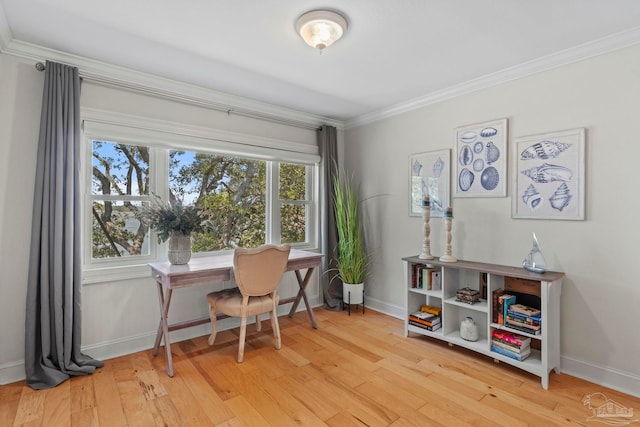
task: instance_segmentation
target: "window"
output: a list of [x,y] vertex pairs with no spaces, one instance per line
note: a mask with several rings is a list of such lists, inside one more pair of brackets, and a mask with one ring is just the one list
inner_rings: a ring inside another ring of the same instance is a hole
[[150,187],[149,177],[150,151],[148,147],[112,142],[92,140],[91,192],[90,203],[91,230],[89,235],[92,260],[100,260],[114,258],[150,256],[148,229],[135,218],[135,207],[148,200]]
[[211,143],[205,144],[195,138],[179,138],[173,143],[146,135],[127,135],[127,128],[118,128],[118,132],[87,130],[85,125],[85,130],[88,165],[85,175],[87,179],[85,218],[84,274],[85,283],[131,277],[143,277],[149,274],[146,263],[166,259],[166,250],[160,246],[153,230],[149,230],[135,217],[136,207],[148,202],[153,193],[172,201],[179,200],[186,204],[200,204],[213,227],[205,233],[194,233],[192,249],[195,255],[230,250],[237,246],[254,247],[264,243],[288,243],[298,247],[311,249],[317,247],[317,204],[314,196],[317,192],[318,161],[312,162],[303,157],[302,162],[292,161],[285,156],[281,161],[274,155],[266,159],[263,147],[254,158],[246,147],[240,146],[237,153],[230,152],[228,144],[217,152]]
[[[203,207],[205,214],[214,226],[208,233],[196,233],[193,237],[192,252],[208,252],[229,249],[236,247],[255,247],[266,242],[266,227],[268,219],[266,213],[266,168],[268,162],[237,157],[174,150],[170,151],[169,183],[169,196],[177,198],[188,204],[197,204]],[[304,239],[295,243],[305,243]]]
[[279,163],[279,191],[280,213],[280,241],[283,243],[295,243],[308,240],[306,235],[307,229],[309,201],[308,191],[309,187],[307,177],[307,168],[303,165],[284,163]]

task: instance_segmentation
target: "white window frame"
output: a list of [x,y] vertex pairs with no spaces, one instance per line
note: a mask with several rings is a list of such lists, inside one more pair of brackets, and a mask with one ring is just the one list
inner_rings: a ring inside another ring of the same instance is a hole
[[318,198],[313,196],[317,193],[315,185],[318,181],[319,166],[313,167],[306,164],[305,179],[306,179],[305,188],[306,192],[304,200],[292,200],[280,199],[279,178],[279,166],[281,163],[292,164],[300,164],[292,162],[286,162],[274,162],[267,168],[271,170],[267,175],[268,186],[271,178],[271,192],[277,196],[269,198],[274,207],[271,214],[272,220],[271,241],[274,243],[281,243],[281,230],[280,226],[282,222],[280,218],[282,205],[302,205],[306,206],[306,224],[317,224],[313,229],[307,225],[305,228],[305,243],[291,243],[291,247],[304,247],[309,246],[312,241],[317,248],[318,236],[318,206],[317,202]]
[[[167,200],[168,194],[169,172],[169,150],[192,151],[217,155],[231,155],[244,158],[266,161],[267,178],[266,183],[267,200],[266,207],[265,237],[266,243],[280,243],[280,204],[294,201],[279,201],[279,162],[306,165],[306,200],[294,202],[307,204],[306,241],[292,244],[296,249],[319,250],[319,156],[316,148],[308,145],[226,132],[220,133],[207,128],[189,127],[179,124],[91,110],[83,114],[84,131],[81,172],[84,198],[83,203],[83,284],[96,283],[150,276],[148,262],[166,261],[166,243],[159,245],[154,232],[149,235],[150,254],[123,258],[92,259],[91,237],[92,233],[92,201],[110,198],[122,200],[123,196],[104,196],[91,194],[92,171],[92,142],[97,140],[149,147],[149,190]],[[193,253],[194,257],[223,253],[228,251]],[[129,196],[133,200],[144,200],[149,196]]]

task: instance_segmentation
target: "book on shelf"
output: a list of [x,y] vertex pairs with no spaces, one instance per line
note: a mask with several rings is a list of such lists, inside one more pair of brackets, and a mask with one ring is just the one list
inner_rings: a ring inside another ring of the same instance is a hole
[[541,325],[540,318],[528,317],[516,312],[508,311],[507,314],[507,321],[521,323],[526,326],[532,327],[534,329],[538,329]]
[[418,274],[419,268],[422,266],[419,264],[412,264],[411,279],[411,287],[414,288],[418,288],[418,283],[419,285],[418,278]]
[[505,294],[501,297],[503,297],[503,318],[506,324],[506,320],[507,314],[510,306],[516,303],[516,296],[514,295],[509,294]]
[[522,332],[528,333],[534,335],[540,335],[541,333],[541,329],[534,329],[524,326],[517,324],[515,324],[510,322],[505,325],[506,326],[515,330]]
[[434,270],[431,274],[432,286],[432,290],[441,290],[441,275],[439,270]]
[[526,346],[522,346],[520,347],[497,340],[494,339],[491,341],[492,345],[498,346],[505,349],[517,354],[520,354],[525,352],[530,351],[530,346],[528,343]]
[[422,320],[430,320],[434,318],[438,317],[438,315],[432,313],[421,311],[417,311],[409,314],[412,316]]
[[509,308],[513,311],[527,316],[534,317],[538,317],[538,319],[541,315],[541,310],[521,304],[516,303],[518,304],[514,304]]
[[421,269],[421,273],[420,278],[421,276],[422,289],[431,290],[433,290],[433,286],[432,273],[436,271],[436,268],[424,267]]
[[500,288],[501,289],[497,289],[492,292],[492,322],[494,323],[498,323],[498,300],[500,296],[504,293],[504,290]]
[[442,309],[443,308],[435,306],[427,305],[422,305],[420,311],[436,315],[436,316],[440,316]]
[[516,325],[521,327],[525,327],[535,331],[539,330],[542,326],[539,324],[535,324],[531,322],[526,322],[509,315],[507,315],[506,320],[506,324],[507,326]]
[[409,315],[409,320],[417,322],[422,324],[426,326],[430,326],[441,323],[441,317],[429,313],[421,312],[416,312]]
[[488,277],[488,273],[484,272],[480,272],[482,273],[479,273],[479,280],[481,296],[481,299],[487,299],[487,295]]
[[441,321],[439,317],[434,318],[434,319],[429,321],[421,320],[417,318],[410,316],[408,320],[426,326],[433,326],[441,324]]
[[440,323],[430,326],[424,325],[420,323],[410,320],[409,320],[408,324],[430,331],[435,331],[441,328],[441,324]]
[[492,339],[500,341],[518,346],[528,346],[531,342],[531,338],[508,331],[501,329],[493,329],[491,335]]
[[503,348],[495,345],[496,344],[492,344],[491,347],[491,351],[516,360],[521,361],[525,360],[531,353],[531,350],[518,354]]
[[509,300],[511,303],[515,302],[515,296],[509,294],[503,293],[498,297],[498,301],[497,305],[498,309],[498,319],[497,323],[500,324],[505,324],[505,319],[504,319],[506,311],[505,310],[505,300]]
[[541,323],[542,318],[540,314],[535,316],[533,316],[527,315],[517,311],[512,310],[510,306],[506,314],[510,315],[515,318],[519,318],[524,320],[528,320],[532,322],[539,323]]
[[513,351],[517,353],[518,353],[523,349],[525,350],[530,348],[531,347],[530,343],[529,343],[519,346],[515,344],[506,342],[496,339],[492,339],[491,342],[496,344],[499,343],[503,348],[512,350]]

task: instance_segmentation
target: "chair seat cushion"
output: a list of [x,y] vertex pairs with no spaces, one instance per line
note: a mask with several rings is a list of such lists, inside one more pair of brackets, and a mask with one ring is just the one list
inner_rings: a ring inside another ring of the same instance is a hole
[[[212,307],[215,307],[216,312],[220,312],[230,316],[241,317],[242,301],[242,295],[238,287],[210,293],[207,296],[208,300]],[[270,295],[264,296],[254,296],[250,297],[247,309],[247,316],[251,316],[271,311],[274,304]],[[275,304],[277,305],[279,299],[276,293],[276,300]]]

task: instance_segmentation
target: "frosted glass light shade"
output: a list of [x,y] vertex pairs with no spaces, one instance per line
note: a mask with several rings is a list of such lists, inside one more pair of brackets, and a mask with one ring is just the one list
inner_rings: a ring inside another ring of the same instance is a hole
[[341,38],[348,27],[347,21],[343,16],[336,12],[327,10],[313,10],[302,15],[298,20],[296,24],[296,29],[305,42],[310,46],[321,50],[329,46]]

